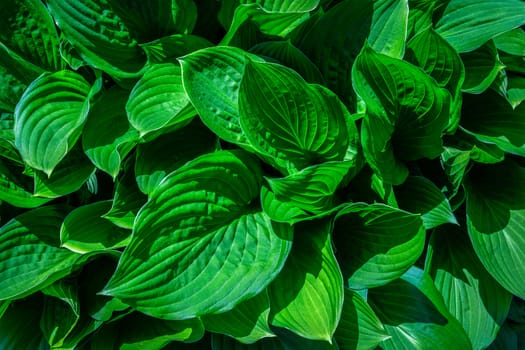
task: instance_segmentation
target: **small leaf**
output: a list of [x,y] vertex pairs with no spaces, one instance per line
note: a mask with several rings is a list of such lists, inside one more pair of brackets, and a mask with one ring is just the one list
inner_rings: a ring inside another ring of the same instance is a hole
[[253,344],[245,344],[241,343],[230,337],[224,335],[218,334],[212,334],[211,341],[211,345],[213,350],[284,350],[286,349],[278,338],[265,338]]
[[177,58],[191,53],[198,50],[213,46],[213,44],[204,38],[195,35],[187,34],[174,34],[169,36],[163,37],[144,44],[140,45],[144,50],[148,58],[148,62],[151,64],[158,63],[165,63],[174,62]]

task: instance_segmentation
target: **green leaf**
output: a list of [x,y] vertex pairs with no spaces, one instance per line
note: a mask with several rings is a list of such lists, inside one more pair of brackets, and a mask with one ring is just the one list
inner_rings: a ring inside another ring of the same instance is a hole
[[408,37],[410,38],[432,26],[432,18],[436,2],[435,0],[408,0],[409,7],[408,22]]
[[206,315],[201,318],[207,331],[228,335],[229,336],[244,344],[251,344],[264,338],[275,336],[271,330],[268,323],[268,318],[270,310],[270,305],[267,291],[265,290],[253,298],[243,301],[231,310],[224,313],[211,315]]
[[46,287],[69,273],[78,257],[78,255],[66,249],[59,248],[58,234],[60,226],[65,215],[64,210],[58,207],[42,207],[21,214],[8,222],[0,228],[0,300],[20,298]]
[[21,81],[7,69],[2,65],[0,65],[0,109],[5,110],[10,112],[14,112],[15,107],[22,95],[24,91],[27,87],[27,85]]
[[[525,278],[525,240],[522,234],[525,221],[525,169],[510,160],[504,162],[492,165],[476,166],[469,173],[468,177],[464,183],[467,195],[467,224],[469,235],[475,251],[483,265],[496,280],[510,292],[525,299],[525,287],[521,281]],[[500,181],[493,181],[496,179],[503,179]]]
[[[67,40],[77,51],[81,58],[95,68],[100,69],[117,78],[129,78],[136,77],[144,65],[146,58],[144,52],[138,45],[137,39],[133,37],[132,29],[133,24],[125,21],[122,15],[127,16],[123,11],[125,7],[119,11],[112,6],[118,5],[119,1],[105,0],[48,0],[48,7],[58,26]],[[136,1],[128,2],[128,6],[141,5]],[[169,9],[164,14],[170,14]]]
[[[291,248],[291,226],[273,223],[256,205],[262,179],[258,163],[243,151],[223,151],[200,156],[167,176],[150,196],[147,204],[140,211],[135,221],[132,239],[122,256],[116,272],[103,293],[120,299],[145,314],[166,319],[185,319],[206,314],[229,311],[242,301],[254,296],[266,287],[280,271]],[[241,281],[230,276],[243,276]]]
[[435,81],[412,64],[377,53],[370,46],[365,46],[354,64],[352,79],[355,89],[366,104],[367,112],[362,125],[362,135],[364,154],[371,167],[388,183],[401,184],[407,177],[408,171],[403,161],[410,161],[425,158],[436,158],[442,151],[442,133],[449,121],[449,110],[450,94],[436,85]]
[[80,135],[88,113],[90,98],[97,88],[89,85],[82,76],[71,71],[62,71],[55,73],[42,75],[33,82],[24,93],[15,110],[15,123],[14,130],[16,146],[26,164],[45,173],[49,176],[57,165],[74,145]]
[[240,0],[240,4],[257,4],[261,6],[265,11],[270,12],[284,13],[309,12],[315,9],[319,5],[319,0],[305,0],[301,1],[287,0]]
[[436,24],[436,31],[442,36],[460,53],[471,51],[479,47],[492,38],[498,35],[525,24],[525,3],[520,0],[487,0],[483,1],[471,0],[449,0],[447,4],[442,16]]
[[515,155],[525,156],[525,120],[523,116],[525,112],[525,105],[521,105],[513,109],[504,98],[492,90],[488,90],[486,93],[477,96],[473,95],[465,95],[461,125],[475,136],[479,140],[487,143],[494,144],[504,151]]
[[224,335],[218,334],[212,334],[211,341],[211,345],[213,350],[284,350],[286,349],[282,344],[277,338],[265,338],[253,344],[244,344],[239,342],[234,339]]
[[52,18],[43,3],[38,0],[14,0],[16,1],[4,2],[0,5],[0,11],[3,15],[4,20],[0,23],[0,41],[5,47],[16,55],[47,71],[58,71],[65,68],[65,63],[61,58],[59,50],[59,38]]
[[287,350],[303,349],[316,350],[338,350],[338,346],[333,340],[331,343],[323,340],[315,340],[309,339],[302,337],[291,331],[284,328],[272,327],[282,345]]
[[213,44],[204,38],[199,36],[187,34],[174,34],[169,36],[163,37],[141,45],[147,56],[149,64],[162,63],[167,63],[174,62],[177,58],[191,53],[198,50],[213,46]]
[[196,157],[203,154],[215,151],[218,147],[218,138],[206,128],[202,124],[198,119],[196,119],[187,126],[174,132],[165,134],[150,142],[137,145],[135,168],[136,179],[138,186],[143,193],[149,194],[155,190],[165,176]]
[[130,231],[117,227],[110,221],[102,217],[111,207],[111,201],[101,201],[78,207],[66,216],[60,230],[60,236],[61,246],[73,251],[81,254],[101,250],[107,250],[125,247],[129,241],[130,237]]
[[519,56],[525,56],[525,31],[520,28],[514,29],[499,35],[493,38],[493,40],[498,50],[503,51],[509,54]]
[[333,335],[340,319],[343,305],[343,279],[332,249],[331,234],[331,220],[309,222],[295,227],[295,237],[292,250],[281,272],[269,286],[270,306],[270,323],[274,326],[285,328],[305,338],[315,340],[323,340],[331,343]]
[[167,63],[150,66],[130,93],[129,98],[126,104],[126,109],[129,121],[132,126],[139,131],[141,137],[149,133],[182,121],[194,115],[194,111],[189,104],[189,100],[183,88],[180,68],[178,64]]
[[459,122],[461,109],[462,99],[461,89],[465,78],[465,68],[460,57],[453,47],[430,27],[411,39],[407,45],[407,51],[404,59],[409,62],[422,68],[429,75],[436,80],[439,86],[448,90],[452,96],[451,107],[450,105],[451,113],[449,124],[447,131],[454,131]]
[[334,229],[334,239],[338,259],[347,287],[354,289],[360,289],[376,287],[389,283],[404,274],[417,260],[422,253],[425,241],[425,231],[420,215],[413,214],[381,204],[371,204],[355,203],[344,208],[337,214]]
[[402,58],[405,50],[405,42],[407,38],[408,13],[409,11],[408,0],[373,0],[373,12],[370,33],[367,40],[370,46],[377,52],[396,58]]
[[104,92],[91,109],[82,135],[82,145],[85,152],[95,166],[107,173],[115,179],[120,170],[122,161],[124,158],[132,149],[138,141],[139,137],[138,132],[132,128],[126,116],[125,106],[128,96],[128,91],[118,88],[113,88]]
[[383,325],[374,312],[360,294],[350,289],[345,288],[343,309],[340,322],[336,330],[335,336],[340,349],[343,350],[352,350],[357,349],[370,350],[374,349],[383,341],[390,337],[386,332]]
[[443,224],[449,223],[458,224],[449,203],[445,196],[434,183],[424,177],[418,176],[409,176],[403,184],[394,188],[397,202],[400,208],[409,212],[421,214],[425,229],[431,229]]
[[498,74],[504,67],[503,63],[499,60],[498,53],[493,41],[490,41],[485,44],[474,51],[462,54],[461,57],[465,67],[465,80],[462,88],[463,92],[478,94],[483,92],[489,88],[496,78]]
[[391,337],[380,345],[382,349],[388,350],[393,349],[472,349],[471,344],[461,325],[448,311],[440,294],[435,287],[430,277],[420,269],[413,267],[399,279],[381,287],[370,289],[368,293],[368,301],[383,324],[387,332]]
[[66,155],[66,156],[57,166],[49,177],[41,171],[35,171],[34,178],[35,183],[34,196],[38,196],[50,198],[54,198],[66,195],[76,191],[95,173],[95,168],[79,147],[76,147]]
[[241,127],[252,146],[278,168],[291,174],[313,164],[329,161],[343,160],[350,145],[351,140],[355,138],[356,129],[346,108],[332,92],[317,85],[309,85],[294,71],[278,64],[250,62],[246,67],[239,91],[239,103]]
[[241,144],[249,144],[240,126],[238,103],[239,88],[247,59],[260,60],[257,56],[249,54],[240,49],[229,47],[213,47],[194,52],[179,59],[182,67],[182,76],[184,88],[191,102],[205,125],[221,138],[229,142]]
[[508,76],[508,80],[507,99],[513,108],[516,109],[525,99],[525,77],[518,75],[513,74]]
[[485,269],[474,251],[466,233],[460,229],[449,226],[437,230],[432,234],[431,246],[432,252],[429,256],[426,269],[433,279],[436,286],[442,295],[449,311],[462,325],[471,341],[473,349],[485,349],[493,342],[508,313],[512,295],[499,285]]

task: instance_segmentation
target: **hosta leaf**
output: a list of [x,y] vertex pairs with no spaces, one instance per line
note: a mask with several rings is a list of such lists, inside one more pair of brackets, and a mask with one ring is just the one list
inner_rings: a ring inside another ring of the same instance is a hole
[[[521,281],[525,278],[525,239],[522,233],[525,228],[525,169],[510,160],[492,165],[477,166],[471,170],[465,183],[465,187],[467,194],[467,223],[469,235],[475,251],[483,265],[496,280],[509,291],[521,298],[525,298],[525,287]],[[502,179],[502,181],[494,181],[494,179]]]
[[514,55],[521,56],[525,56],[525,32],[522,28],[517,28],[492,38],[498,50],[503,51],[509,54]]
[[403,162],[423,158],[436,158],[442,151],[442,133],[449,121],[449,109],[450,95],[436,85],[435,81],[416,67],[406,62],[377,53],[366,45],[354,64],[352,79],[356,90],[366,103],[367,113],[362,125],[362,137],[365,157],[372,167],[387,183],[401,184],[409,174]]
[[381,287],[370,289],[368,293],[368,301],[383,324],[387,332],[392,337],[380,344],[381,348],[386,350],[397,349],[471,349],[471,344],[461,325],[448,311],[441,296],[435,287],[430,277],[420,269],[413,267],[399,279]]
[[508,76],[508,80],[507,99],[513,108],[516,109],[525,99],[525,77],[518,75],[513,74]]
[[461,91],[463,83],[465,79],[465,69],[460,57],[453,47],[430,27],[411,39],[407,45],[407,51],[404,59],[413,64],[421,67],[428,74],[435,79],[439,86],[448,90],[452,96],[450,121],[447,130],[453,131],[459,122],[461,109],[462,97]]
[[59,50],[59,38],[52,18],[47,10],[45,4],[38,0],[14,0],[16,1],[4,2],[0,5],[0,11],[3,15],[4,19],[0,25],[0,42],[17,55],[43,69],[51,71],[58,71],[65,68],[65,63],[62,61]]
[[38,325],[39,318],[42,311],[42,306],[40,298],[33,298],[26,301],[18,301],[10,304],[4,314],[0,319],[0,348],[7,350],[29,349],[40,350],[47,350],[49,347]]
[[286,350],[302,349],[319,350],[339,350],[338,346],[334,341],[330,342],[323,340],[315,340],[302,337],[291,331],[284,328],[276,327],[271,327]]
[[479,96],[469,95],[465,95],[461,125],[475,136],[478,140],[496,145],[505,152],[525,156],[525,118],[523,118],[525,111],[525,105],[521,105],[513,109],[505,99],[492,90],[488,90],[487,92]]
[[313,10],[319,5],[319,0],[306,0],[302,1],[286,0],[240,0],[240,4],[259,4],[265,11],[272,12],[284,13],[293,12],[308,12]]
[[[148,203],[141,209],[135,221],[132,240],[124,252],[115,274],[104,291],[104,295],[112,295],[148,315],[168,319],[186,319],[205,314],[229,311],[239,303],[261,292],[280,271],[291,247],[291,226],[272,223],[266,215],[258,210],[253,201],[257,198],[262,180],[258,163],[245,153],[238,151],[223,151],[200,156],[167,176],[150,196]],[[232,279],[233,275],[243,276],[242,280]]]
[[146,194],[153,192],[165,176],[199,155],[215,151],[218,147],[218,138],[206,128],[202,124],[197,118],[189,125],[181,129],[171,133],[167,133],[150,142],[137,145],[135,168],[136,181],[141,191]]
[[80,147],[76,147],[66,155],[66,156],[57,166],[49,177],[41,171],[36,170],[34,176],[35,182],[34,195],[43,197],[54,198],[66,195],[76,191],[94,174],[95,170],[93,165],[83,152]]
[[118,175],[123,158],[128,154],[138,141],[139,136],[137,131],[132,128],[126,116],[125,107],[127,99],[128,91],[118,88],[113,88],[104,92],[103,94],[90,111],[82,136],[82,145],[86,154],[96,167],[106,172],[114,178]]
[[213,332],[227,335],[242,343],[251,344],[264,338],[275,336],[271,330],[268,323],[268,318],[270,310],[270,305],[267,292],[266,290],[256,296],[241,303],[231,310],[225,313],[210,315],[206,315],[202,317],[206,330]]
[[126,104],[126,110],[130,124],[143,136],[148,133],[179,122],[194,115],[194,111],[189,104],[189,100],[183,88],[180,68],[178,64],[167,63],[150,66],[130,93],[129,99]]
[[349,130],[353,123],[348,112],[336,96],[326,89],[309,85],[294,71],[278,64],[250,62],[246,67],[240,88],[239,95],[240,122],[243,130],[251,145],[279,169],[292,173],[317,162],[344,160],[349,145],[349,138],[354,138],[355,127]]
[[490,41],[485,44],[474,51],[462,54],[461,57],[465,67],[465,80],[462,88],[464,92],[479,94],[489,88],[496,78],[498,74],[505,66],[500,62],[497,51],[493,41]]
[[88,112],[90,95],[95,92],[96,87],[92,88],[81,75],[70,71],[61,71],[55,73],[42,75],[31,84],[24,93],[15,110],[15,125],[14,129],[16,146],[27,165],[44,172],[49,176],[57,165],[65,156],[69,149],[73,147],[80,134]]
[[469,0],[452,0],[447,2],[446,7],[442,16],[436,24],[436,30],[441,35],[459,52],[466,52],[471,51],[479,47],[494,36],[498,35],[525,24],[525,3],[520,0],[487,0],[483,1]]
[[347,286],[353,289],[370,288],[386,284],[402,275],[413,265],[422,253],[425,240],[425,230],[420,216],[413,214],[381,204],[370,204],[356,203],[343,208],[336,216],[334,231],[334,241],[337,248],[337,257]]
[[408,4],[409,0],[373,0],[373,12],[370,33],[367,40],[370,45],[375,51],[392,57],[399,58],[403,56],[405,48],[405,43],[407,36],[408,14],[409,9]]
[[410,176],[402,185],[395,187],[395,195],[400,208],[409,212],[421,214],[424,227],[428,230],[447,223],[453,223],[458,224],[449,203],[445,196],[434,183],[424,177],[416,176]]
[[295,70],[297,72],[309,83],[317,83],[321,84],[324,80],[319,70],[305,54],[303,53],[289,41],[267,41],[256,45],[250,49],[250,52],[260,55],[264,57],[268,57],[276,60],[280,63]]
[[149,63],[165,63],[174,62],[176,58],[186,55],[198,50],[213,46],[211,42],[204,38],[196,35],[186,34],[173,34],[141,45],[147,55]]
[[434,10],[436,3],[434,0],[409,0],[408,31],[408,37],[410,38],[419,33],[432,26],[432,18]]
[[24,91],[27,87],[27,85],[21,81],[15,76],[11,73],[4,66],[0,65],[0,109],[5,111],[14,112],[15,107],[22,95]]
[[261,60],[239,49],[228,47],[214,47],[201,50],[180,58],[184,88],[189,98],[205,125],[221,138],[229,142],[244,144],[248,143],[240,125],[238,103],[239,88],[248,56],[251,60]]
[[265,338],[253,344],[245,344],[241,343],[230,337],[224,335],[218,334],[212,334],[211,342],[211,346],[212,350],[284,350],[286,349],[282,344],[279,339],[275,338]]
[[88,204],[77,208],[67,215],[61,227],[60,236],[61,246],[73,251],[81,254],[93,251],[114,249],[125,247],[129,241],[131,233],[127,230],[117,227],[110,221],[102,217],[111,207],[111,201],[102,201]]
[[331,220],[326,220],[310,222],[295,227],[295,237],[292,250],[281,272],[269,286],[270,306],[270,323],[274,326],[285,328],[307,339],[331,341],[340,318],[343,302],[343,279],[332,249],[331,234]]
[[381,322],[374,312],[361,295],[350,289],[345,288],[343,309],[340,321],[335,334],[338,345],[341,350],[351,350],[358,349],[369,350],[374,349],[383,341],[389,338]]
[[[136,39],[132,37],[131,29],[117,11],[111,6],[118,1],[104,0],[49,0],[48,5],[51,13],[60,29],[82,58],[92,66],[102,70],[117,78],[132,77],[136,76],[143,66],[146,58]],[[128,3],[131,6],[140,2],[133,1]]]
[[68,274],[77,259],[78,255],[66,249],[59,248],[58,235],[60,226],[65,215],[64,210],[57,207],[44,207],[21,214],[0,227],[0,299],[11,299],[23,297],[51,284],[55,281]]
[[450,312],[463,326],[472,343],[473,349],[484,349],[492,343],[496,336],[507,315],[512,295],[500,286],[484,268],[473,249],[466,232],[459,229],[454,229],[447,226],[434,232],[431,242],[432,252],[426,268],[444,299],[445,304]]

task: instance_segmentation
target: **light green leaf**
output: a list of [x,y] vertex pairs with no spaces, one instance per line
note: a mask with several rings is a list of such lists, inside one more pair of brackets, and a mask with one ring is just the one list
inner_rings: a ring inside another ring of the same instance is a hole
[[[126,6],[119,10],[112,7],[120,1],[102,0],[48,0],[49,9],[58,26],[68,41],[77,51],[81,58],[95,68],[100,69],[117,78],[130,78],[137,77],[146,60],[144,52],[138,45],[137,39],[133,37],[133,25],[125,21],[122,15],[127,16],[123,12]],[[137,14],[136,10],[130,9],[134,5],[140,5],[139,1],[128,2],[128,9],[133,13]],[[172,11],[166,9],[165,14],[169,15]],[[145,4],[154,3],[157,1],[152,1]]]
[[61,246],[66,248],[74,252],[82,254],[94,251],[115,249],[125,247],[129,241],[131,233],[127,230],[117,227],[110,221],[102,217],[111,207],[111,201],[101,201],[92,203],[78,207],[66,216],[60,230],[60,236]]
[[340,319],[343,305],[343,279],[332,249],[331,232],[331,220],[326,219],[321,221],[314,221],[295,226],[295,237],[292,250],[281,272],[269,286],[270,306],[270,323],[274,326],[285,328],[305,338],[315,340],[323,340],[331,343],[333,335]]
[[58,207],[43,207],[23,213],[0,227],[0,300],[20,298],[46,287],[69,273],[78,257],[78,255],[66,249],[59,248],[58,234],[60,226],[65,215],[64,210]]
[[260,59],[237,48],[219,46],[200,50],[179,59],[182,67],[182,76],[184,88],[191,102],[205,125],[221,138],[229,142],[241,144],[249,144],[240,126],[238,102],[239,87],[242,79],[247,58],[259,61]]
[[252,146],[278,168],[284,172],[293,173],[310,165],[328,161],[344,160],[347,151],[356,135],[356,129],[346,108],[332,92],[317,85],[309,85],[293,70],[277,64],[250,62],[246,67],[239,91],[239,103],[241,127]]
[[498,50],[503,51],[509,54],[519,56],[525,56],[525,31],[520,28],[514,29],[499,35],[493,38],[493,40]]
[[174,34],[169,36],[163,37],[141,45],[147,56],[149,64],[174,62],[177,58],[191,53],[198,50],[213,46],[213,44],[203,37],[189,34]]
[[[243,151],[222,151],[200,156],[167,176],[150,196],[148,203],[141,209],[135,221],[132,240],[124,252],[114,275],[103,293],[120,299],[139,311],[152,316],[168,319],[185,319],[206,314],[224,312],[230,310],[243,301],[261,292],[279,273],[290,250],[292,231],[289,225],[272,223],[268,217],[257,208],[257,200],[262,180],[261,171],[257,162]],[[232,275],[243,275],[242,280],[232,279]]]
[[425,229],[429,230],[443,224],[450,223],[457,224],[457,221],[446,197],[432,181],[420,176],[409,176],[402,185],[395,187],[394,191],[400,208],[409,212],[420,214],[424,224]]
[[380,346],[384,350],[419,349],[425,350],[436,349],[448,349],[452,350],[471,349],[471,344],[461,325],[448,311],[439,292],[435,287],[430,277],[420,269],[413,267],[400,278],[384,286],[368,290],[368,302],[380,319],[391,338],[384,341]]
[[471,51],[479,47],[492,38],[498,35],[525,24],[525,3],[520,0],[487,0],[483,1],[471,0],[452,0],[447,3],[442,16],[436,24],[436,31],[442,36],[460,53]]
[[66,195],[76,191],[94,174],[95,170],[94,166],[85,155],[80,147],[74,147],[57,166],[49,177],[41,171],[36,170],[34,176],[35,185],[34,188],[34,196],[38,196],[50,198],[54,198]]
[[405,50],[405,44],[407,37],[408,13],[409,11],[408,0],[373,0],[373,12],[370,33],[367,40],[370,46],[377,52],[396,58],[402,58]]
[[462,88],[463,92],[478,94],[483,92],[489,88],[496,78],[498,74],[504,67],[503,63],[499,60],[498,53],[493,41],[490,41],[485,44],[474,51],[462,54],[461,57],[465,67],[465,80]]
[[436,286],[442,295],[449,311],[462,325],[470,339],[474,350],[487,348],[495,339],[500,328],[507,316],[509,309],[512,295],[499,285],[484,268],[473,249],[466,232],[458,228],[448,226],[437,230],[433,233],[430,245],[432,251],[427,262],[426,270],[433,279]]
[[504,151],[515,155],[525,156],[525,118],[523,118],[525,111],[525,105],[521,105],[513,109],[503,97],[490,89],[486,93],[479,95],[465,95],[461,125],[471,133],[479,140],[490,144],[494,144]]
[[244,301],[231,310],[221,314],[207,315],[201,317],[207,331],[228,335],[229,336],[244,344],[251,344],[264,338],[275,336],[271,330],[268,323],[268,318],[270,310],[270,305],[267,291],[265,290],[253,298]]
[[355,89],[366,104],[367,112],[362,125],[362,135],[364,154],[372,169],[382,177],[385,182],[393,184],[401,184],[407,177],[408,171],[403,161],[410,161],[425,158],[436,158],[442,151],[442,134],[449,121],[449,110],[450,94],[436,84],[435,81],[418,68],[406,62],[377,53],[366,45],[354,64],[352,80]]
[[435,79],[439,86],[448,90],[452,97],[450,109],[451,113],[449,124],[447,128],[447,132],[453,132],[459,123],[462,101],[462,86],[465,79],[465,69],[460,57],[453,47],[430,27],[417,35],[409,41],[404,59],[409,62],[422,68],[429,75]]
[[132,128],[126,116],[125,106],[128,95],[128,91],[118,88],[114,88],[105,91],[90,111],[82,136],[82,146],[86,154],[96,167],[107,173],[115,179],[120,170],[122,161],[124,158],[132,149],[138,141],[139,137],[138,132]]
[[45,4],[38,0],[17,0],[0,3],[0,10],[4,19],[0,25],[0,41],[5,47],[16,55],[47,71],[58,71],[65,68],[65,63],[61,58],[59,50],[59,38],[52,18],[47,10]]
[[[521,298],[525,298],[525,286],[521,281],[525,279],[525,238],[522,233],[525,228],[525,169],[509,160],[504,162],[492,165],[477,166],[472,169],[464,183],[467,195],[467,224],[469,235],[475,251],[483,265],[496,280],[509,291]],[[494,179],[501,179],[501,181],[494,181]]]
[[181,71],[179,64],[167,63],[154,65],[149,67],[130,93],[129,98],[126,104],[126,110],[129,121],[132,126],[139,131],[141,137],[149,133],[182,121],[193,116],[195,113],[191,107],[187,96],[182,85]]
[[253,344],[245,344],[241,343],[230,337],[224,335],[218,334],[212,334],[211,341],[211,349],[214,350],[284,350],[286,349],[282,344],[277,338],[265,338]]
[[57,165],[74,145],[80,135],[88,113],[90,96],[97,90],[96,86],[92,88],[81,75],[70,71],[62,71],[55,73],[42,75],[33,82],[24,93],[15,110],[15,124],[14,128],[15,144],[26,164],[36,169],[44,172],[49,176]]
[[344,208],[337,214],[334,229],[334,239],[338,260],[346,282],[346,286],[355,289],[371,288],[386,284],[401,276],[414,264],[422,253],[425,241],[425,231],[420,215],[413,214],[382,204],[372,204],[354,203]]
[[352,350],[357,349],[370,350],[374,349],[383,341],[390,338],[377,316],[360,294],[350,289],[345,288],[343,309],[340,321],[335,334],[338,345],[341,350]]
[[136,179],[139,189],[146,194],[150,194],[157,188],[161,181],[165,176],[191,160],[202,154],[213,152],[218,149],[218,138],[212,133],[196,118],[191,124],[177,131],[165,134],[150,142],[139,144],[136,152],[135,171]]

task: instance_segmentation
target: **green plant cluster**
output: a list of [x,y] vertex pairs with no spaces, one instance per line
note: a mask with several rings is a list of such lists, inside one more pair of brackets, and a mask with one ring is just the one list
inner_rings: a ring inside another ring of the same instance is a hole
[[0,243],[0,348],[4,350],[65,349],[211,349],[218,350],[385,349],[521,349],[525,342],[525,0],[12,0],[0,2]]

